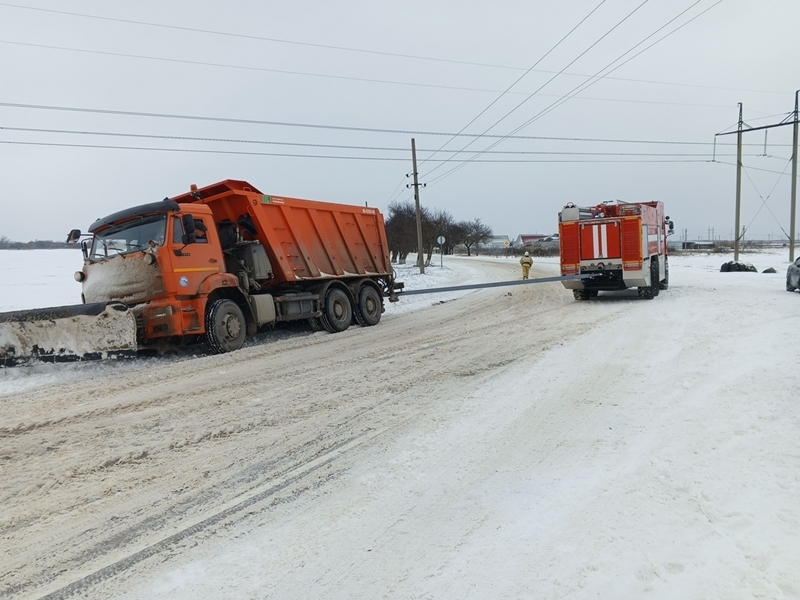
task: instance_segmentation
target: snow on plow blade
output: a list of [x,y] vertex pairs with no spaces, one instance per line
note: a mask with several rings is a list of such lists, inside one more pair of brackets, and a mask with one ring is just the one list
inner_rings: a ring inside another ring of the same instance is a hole
[[0,366],[13,366],[33,361],[60,362],[103,359],[112,356],[133,353],[137,350],[135,317],[124,304],[117,302],[56,307],[0,313]]

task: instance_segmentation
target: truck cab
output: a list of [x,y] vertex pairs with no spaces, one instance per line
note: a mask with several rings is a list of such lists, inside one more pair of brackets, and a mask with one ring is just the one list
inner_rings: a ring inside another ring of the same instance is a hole
[[225,264],[218,234],[210,209],[203,204],[179,205],[171,199],[127,209],[98,220],[89,228],[92,238],[84,243],[84,266],[75,278],[82,283],[82,303],[122,302],[134,313],[137,323],[139,346],[146,347],[154,341],[172,337],[202,335],[205,331],[204,311],[208,294],[216,288],[237,288],[236,278],[225,272]]

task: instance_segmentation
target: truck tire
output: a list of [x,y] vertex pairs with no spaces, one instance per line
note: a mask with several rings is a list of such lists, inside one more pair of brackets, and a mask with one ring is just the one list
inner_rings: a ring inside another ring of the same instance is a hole
[[653,297],[659,296],[660,287],[659,276],[659,266],[657,257],[653,257],[651,260],[650,267],[651,285]]
[[370,285],[365,285],[360,288],[358,299],[358,304],[356,314],[356,319],[360,326],[374,326],[380,321],[382,308],[382,304],[380,294],[375,288]]
[[573,289],[573,295],[575,300],[588,300],[590,296],[588,290],[584,289]]
[[341,289],[337,287],[333,287],[328,290],[325,299],[322,319],[324,327],[330,332],[334,333],[343,331],[347,329],[352,321],[353,315],[352,307],[347,294]]
[[660,290],[667,290],[669,285],[669,270],[668,259],[665,258],[665,278],[660,282],[659,286]]
[[797,288],[791,285],[790,277],[787,274],[786,283],[786,291],[790,292],[794,292]]
[[246,336],[246,321],[242,312],[238,305],[231,300],[221,299],[211,303],[206,312],[206,325],[205,342],[212,352],[219,354],[236,350],[242,347]]

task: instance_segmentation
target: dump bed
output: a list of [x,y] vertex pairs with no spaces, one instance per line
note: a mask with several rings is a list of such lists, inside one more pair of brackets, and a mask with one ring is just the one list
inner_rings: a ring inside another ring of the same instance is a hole
[[210,207],[218,228],[228,222],[237,224],[245,234],[262,243],[266,249],[273,269],[276,284],[310,280],[384,275],[391,276],[392,272],[382,213],[374,208],[322,202],[277,196],[266,195],[244,181],[227,180],[174,198],[179,203],[191,203],[202,202]]

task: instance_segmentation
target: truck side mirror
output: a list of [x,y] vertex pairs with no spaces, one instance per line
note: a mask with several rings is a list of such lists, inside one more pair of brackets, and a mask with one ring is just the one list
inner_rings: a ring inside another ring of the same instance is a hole
[[183,214],[181,219],[183,227],[184,233],[182,237],[182,243],[185,245],[191,244],[196,242],[195,227],[194,217],[190,214]]
[[80,238],[82,232],[78,229],[74,229],[69,232],[66,242],[67,243],[73,243],[77,242]]

